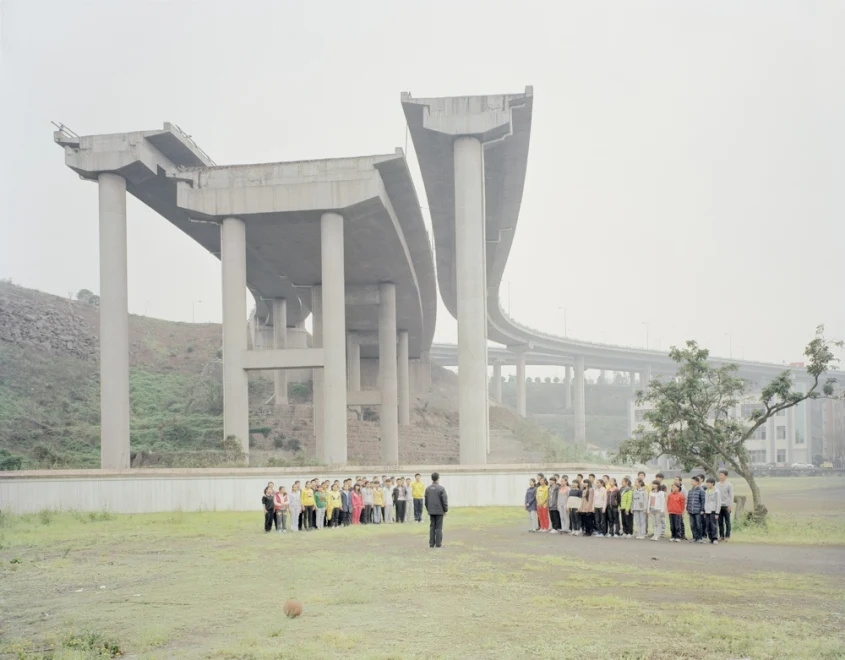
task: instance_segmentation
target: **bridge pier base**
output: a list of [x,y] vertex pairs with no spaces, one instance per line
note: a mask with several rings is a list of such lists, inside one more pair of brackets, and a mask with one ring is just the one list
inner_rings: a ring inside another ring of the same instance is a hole
[[453,143],[455,185],[455,247],[459,369],[458,373],[459,391],[460,461],[463,465],[486,465],[489,431],[487,356],[486,262],[485,247],[485,184],[483,143],[477,137],[458,136]]
[[[287,348],[287,305],[285,299],[281,298],[272,300],[273,318],[273,348],[277,350]],[[277,406],[288,406],[287,375],[286,370],[276,370],[274,373],[274,404]]]
[[240,442],[244,455],[249,457],[249,419],[247,374],[242,365],[242,353],[247,350],[246,296],[246,253],[245,224],[240,218],[228,217],[221,222],[222,305],[223,319],[223,382],[224,438],[234,437]]
[[574,408],[574,438],[576,447],[583,451],[586,447],[586,425],[585,402],[585,365],[583,356],[579,356],[575,358],[573,402]]
[[400,331],[398,334],[397,380],[398,420],[399,425],[406,426],[410,425],[410,375],[409,371],[410,367],[409,356],[409,337],[407,331]]
[[496,403],[501,404],[502,402],[502,364],[499,362],[494,362],[493,367],[493,398]]
[[526,417],[527,411],[527,397],[526,368],[525,355],[521,354],[517,357],[516,370],[516,401],[517,411],[520,416]]
[[322,340],[324,352],[323,387],[323,454],[318,453],[318,459],[328,465],[345,465],[347,461],[347,404],[346,347],[346,317],[344,242],[344,218],[339,213],[327,212],[321,216],[322,309],[323,315]]
[[[347,333],[347,387],[349,392],[357,392],[361,391],[361,369],[360,346],[356,336],[352,333]],[[353,406],[353,410],[360,411],[360,406]]]
[[379,379],[381,391],[381,406],[379,414],[380,419],[382,463],[386,465],[399,465],[398,438],[397,345],[396,316],[396,294],[395,285],[391,283],[382,283],[379,288],[378,336],[379,346]]
[[129,340],[128,322],[126,180],[117,174],[103,173],[98,176],[99,200],[100,321],[101,468],[116,470],[130,469]]
[[564,388],[564,409],[568,411],[572,409],[572,367],[566,365],[565,369]]

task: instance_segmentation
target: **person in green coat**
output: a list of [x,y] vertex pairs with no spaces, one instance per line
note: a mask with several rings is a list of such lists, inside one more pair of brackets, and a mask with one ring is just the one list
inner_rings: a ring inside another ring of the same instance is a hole
[[315,487],[314,493],[314,497],[316,509],[316,523],[317,529],[322,529],[324,526],[325,517],[327,505],[327,495],[322,485]]

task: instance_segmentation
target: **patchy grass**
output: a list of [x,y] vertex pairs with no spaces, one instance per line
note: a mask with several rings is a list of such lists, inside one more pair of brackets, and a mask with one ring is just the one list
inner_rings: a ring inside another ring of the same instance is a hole
[[[427,525],[370,526],[287,535],[262,534],[260,513],[168,513],[144,515],[85,514],[55,511],[25,516],[3,516],[0,535],[0,657],[102,658],[116,650],[140,658],[454,658],[523,658],[531,654],[657,659],[738,658],[845,658],[845,577],[834,565],[818,573],[774,570],[767,558],[789,550],[767,545],[758,565],[735,564],[725,557],[747,555],[741,546],[681,546],[632,541],[558,538],[524,533],[524,513],[518,508],[457,509],[447,517],[445,549],[433,551],[426,546]],[[286,619],[280,607],[287,598],[300,599],[306,607],[300,619]],[[808,548],[800,553],[831,553],[823,548]]]
[[[760,478],[758,482],[764,501],[771,511],[765,526],[737,524],[731,540],[746,543],[770,543],[790,545],[845,545],[845,478],[836,476],[824,477],[790,477]],[[734,478],[733,483],[737,494],[749,496],[748,510],[751,506],[750,492],[743,480]]]

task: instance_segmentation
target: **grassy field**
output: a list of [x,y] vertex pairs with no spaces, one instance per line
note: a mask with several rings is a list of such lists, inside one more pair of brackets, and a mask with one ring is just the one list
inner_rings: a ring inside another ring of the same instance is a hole
[[[46,512],[29,516],[0,518],[0,658],[97,658],[117,656],[147,658],[523,658],[531,654],[629,658],[845,658],[845,503],[842,479],[773,479],[762,484],[772,513],[769,538],[760,530],[739,529],[729,545],[709,546],[527,534],[525,515],[520,509],[461,509],[447,516],[445,548],[434,551],[426,546],[427,525],[363,527],[284,535],[262,533],[260,513],[176,513],[135,516]],[[298,598],[306,605],[303,616],[293,621],[282,616],[281,605],[288,598]],[[800,518],[812,527],[792,530]]]

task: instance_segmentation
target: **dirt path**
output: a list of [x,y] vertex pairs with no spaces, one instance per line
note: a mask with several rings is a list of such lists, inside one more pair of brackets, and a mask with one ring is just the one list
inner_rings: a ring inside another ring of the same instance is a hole
[[453,529],[446,526],[444,543],[457,542],[470,547],[495,548],[497,552],[507,552],[545,555],[556,553],[587,561],[609,561],[644,568],[663,567],[674,570],[706,571],[724,575],[742,575],[751,572],[812,574],[845,578],[845,546],[812,547],[722,543],[717,546],[685,543],[675,544],[667,540],[656,542],[645,540],[587,537],[572,537],[568,535],[532,534],[520,528],[490,528],[482,534],[475,530]]

